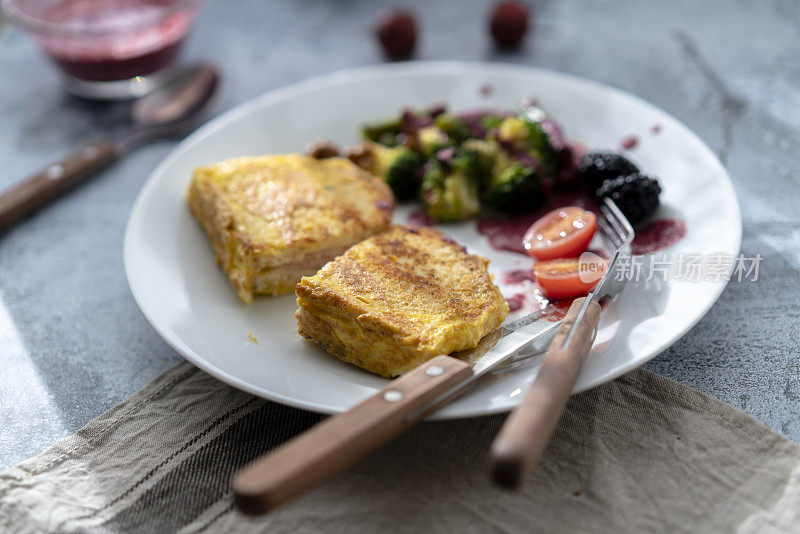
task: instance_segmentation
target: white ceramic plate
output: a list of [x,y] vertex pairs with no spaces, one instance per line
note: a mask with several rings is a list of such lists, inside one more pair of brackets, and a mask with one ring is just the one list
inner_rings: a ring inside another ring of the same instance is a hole
[[[294,295],[275,298],[261,297],[251,306],[241,304],[215,262],[210,245],[185,205],[184,196],[193,168],[237,156],[303,151],[309,141],[328,138],[344,145],[356,142],[359,123],[394,113],[402,106],[447,102],[452,110],[491,106],[514,108],[524,96],[535,95],[550,114],[562,124],[568,137],[589,147],[616,148],[622,138],[635,133],[641,140],[632,155],[644,169],[660,177],[664,188],[662,214],[677,214],[689,227],[685,238],[667,250],[670,254],[721,252],[738,255],[742,224],[736,197],[725,170],[708,147],[676,119],[640,99],[604,85],[555,72],[508,65],[450,62],[420,62],[374,66],[332,74],[273,91],[223,114],[182,142],[152,175],[135,203],[127,229],[124,247],[126,272],[133,295],[145,316],[161,336],[186,359],[222,381],[259,396],[297,407],[325,413],[341,412],[385,386],[386,380],[339,361],[297,336],[293,313],[296,308]],[[672,281],[660,284],[646,283],[627,286],[615,307],[604,314],[597,343],[576,385],[577,392],[610,380],[646,362],[681,337],[707,312],[725,287],[725,280],[696,283]],[[453,418],[507,411],[519,402],[520,394],[536,375],[537,367],[487,376],[470,393],[434,415],[438,418]],[[520,255],[494,251],[476,231],[474,221],[446,227],[446,231],[472,251],[491,258],[491,270],[498,275],[504,270],[530,266],[530,261]],[[489,82],[493,88],[491,96],[481,96],[479,88]],[[507,295],[525,290],[520,286],[502,288]],[[406,212],[399,210],[395,219],[403,223]],[[656,136],[650,129],[657,123],[662,129]]]

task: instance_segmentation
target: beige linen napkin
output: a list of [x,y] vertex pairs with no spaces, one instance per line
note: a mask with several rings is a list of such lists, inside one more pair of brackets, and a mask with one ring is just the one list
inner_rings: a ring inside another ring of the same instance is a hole
[[321,416],[258,399],[227,386],[184,362],[157,378],[143,390],[51,448],[0,475],[0,531],[5,532],[525,532],[800,532],[800,448],[737,410],[689,388],[640,369],[613,382],[572,398],[539,470],[520,493],[506,492],[492,487],[487,474],[487,449],[504,416],[420,424],[325,486],[265,518],[247,519],[233,509],[228,486],[231,474],[244,463],[320,420]]

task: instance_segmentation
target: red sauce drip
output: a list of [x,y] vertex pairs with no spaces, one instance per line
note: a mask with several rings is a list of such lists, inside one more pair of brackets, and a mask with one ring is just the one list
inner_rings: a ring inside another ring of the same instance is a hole
[[[541,313],[541,317],[546,320],[555,321],[562,319],[565,316],[575,298],[551,300],[544,295],[540,287],[535,285],[530,293],[517,293],[505,299],[509,306],[510,313],[522,310],[525,306],[526,302],[531,301],[532,303],[526,312],[532,312],[538,309]],[[533,299],[528,299],[529,295]]]
[[527,214],[507,219],[486,219],[482,218],[477,220],[477,231],[488,239],[491,246],[497,250],[503,250],[522,254],[526,254],[521,240],[530,226],[539,218],[539,214]]
[[507,271],[502,274],[502,282],[505,284],[518,284],[522,282],[527,280],[535,283],[535,277],[531,269],[525,269],[523,270],[517,270]]
[[637,136],[631,135],[624,138],[620,143],[622,148],[629,150],[635,148],[638,144],[639,140]]
[[653,134],[657,134],[660,133],[662,129],[662,125],[657,123],[652,126],[651,129],[650,129]]
[[407,223],[411,225],[418,226],[431,226],[434,224],[431,218],[427,214],[427,213],[421,210],[415,210],[408,214],[407,219]]
[[518,293],[505,299],[508,305],[510,312],[514,312],[518,311],[522,308],[526,298],[525,294],[521,293]]
[[566,314],[575,298],[555,299],[550,299],[545,295],[540,287],[536,286],[534,290],[534,297],[542,314],[542,318],[554,321],[559,320],[566,316]]
[[575,299],[580,297],[575,297],[573,298],[568,298],[551,301],[545,310],[544,315],[547,319],[555,321],[562,319],[565,317]]
[[637,230],[636,235],[632,243],[631,248],[633,254],[644,254],[654,252],[675,244],[686,235],[687,229],[685,222],[678,219],[661,219],[653,222],[648,226],[642,230]]
[[494,90],[494,87],[489,83],[484,83],[479,87],[478,92],[479,90],[479,95],[483,97],[487,97],[491,96]]
[[[88,33],[73,35],[40,35],[36,37],[42,46],[67,73],[78,78],[94,81],[108,81],[125,79],[156,71],[170,63],[175,57],[191,25],[195,9],[184,9],[159,17],[170,2],[166,0],[61,0],[53,3],[41,17],[50,22],[82,26],[90,29],[103,30],[116,27],[120,28],[94,34]],[[135,22],[152,16],[152,24],[136,27]]]

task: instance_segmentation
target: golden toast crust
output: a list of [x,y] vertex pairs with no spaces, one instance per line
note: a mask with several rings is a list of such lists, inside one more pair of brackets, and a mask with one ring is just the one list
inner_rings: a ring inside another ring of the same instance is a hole
[[387,228],[390,224],[394,202],[390,189],[379,179],[357,167],[345,158],[316,159],[296,154],[235,158],[196,170],[187,197],[190,209],[210,238],[219,264],[227,274],[236,292],[243,301],[251,302],[254,293],[279,294],[291,292],[302,275],[310,274],[353,244]]
[[473,348],[483,336],[501,324],[508,312],[507,304],[487,271],[488,260],[470,253],[436,229],[394,226],[390,230],[372,237],[350,248],[346,253],[325,265],[316,275],[302,278],[296,290],[299,309],[296,313],[300,334],[322,345],[335,356],[382,376],[395,376],[435,356]]

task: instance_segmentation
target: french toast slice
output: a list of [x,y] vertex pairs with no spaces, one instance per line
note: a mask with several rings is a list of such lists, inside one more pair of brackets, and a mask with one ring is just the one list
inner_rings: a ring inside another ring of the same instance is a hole
[[324,347],[331,355],[384,377],[396,376],[435,356],[474,348],[482,337],[499,326],[508,314],[508,305],[487,271],[488,259],[471,254],[446,235],[433,228],[395,226],[352,247],[344,254],[329,262],[315,275],[302,278],[296,289],[298,308],[296,315],[300,335]]
[[252,302],[254,294],[278,295],[292,292],[302,276],[311,274],[352,245],[389,227],[395,202],[391,191],[382,180],[361,169],[345,158],[316,159],[297,154],[237,158],[195,170],[187,198],[191,211],[209,236],[218,262],[225,272],[239,298],[245,302]]

